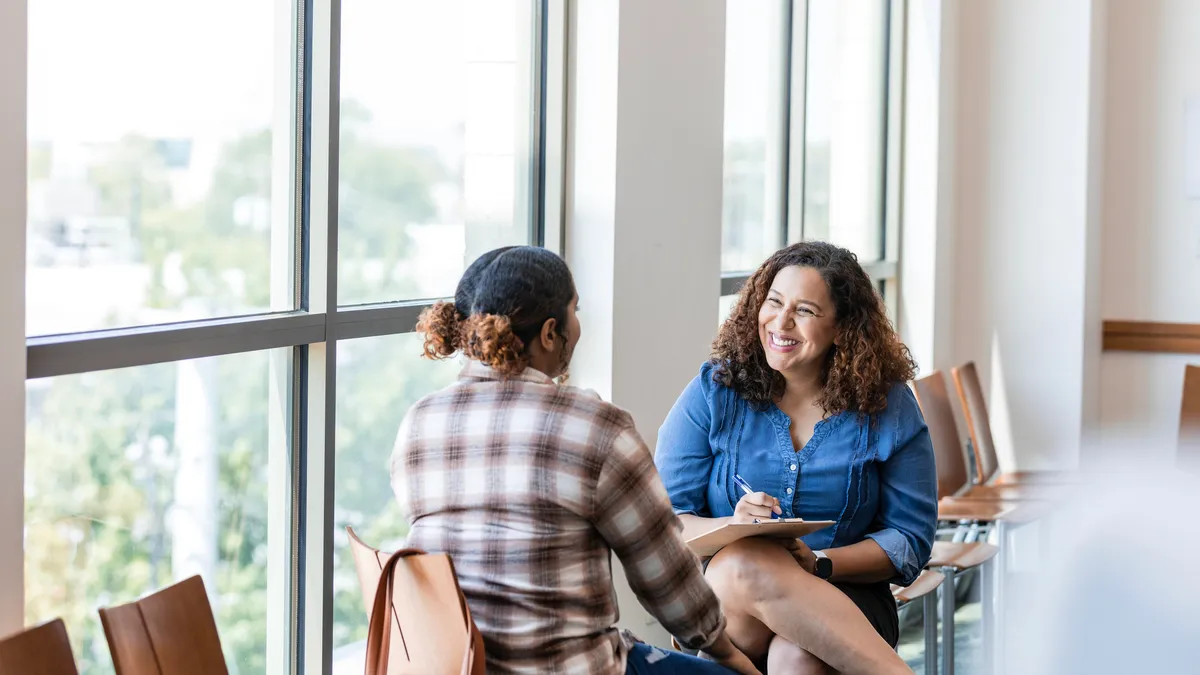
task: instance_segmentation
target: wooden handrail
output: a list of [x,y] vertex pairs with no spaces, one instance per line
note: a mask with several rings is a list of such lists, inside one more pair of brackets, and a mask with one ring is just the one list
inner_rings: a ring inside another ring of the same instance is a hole
[[1141,321],[1114,321],[1106,320],[1103,324],[1103,350],[1108,351],[1121,351],[1200,354],[1200,324],[1151,322]]

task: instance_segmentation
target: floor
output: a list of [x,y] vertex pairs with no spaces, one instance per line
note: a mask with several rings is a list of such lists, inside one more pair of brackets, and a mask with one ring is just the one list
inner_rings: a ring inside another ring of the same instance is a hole
[[[955,613],[955,675],[972,675],[983,672],[982,655],[981,604],[976,600],[965,603],[960,603]],[[913,613],[917,619],[915,624],[905,625],[902,629],[898,652],[915,673],[923,673],[925,660],[924,639],[919,611]]]
[[[955,618],[955,664],[954,671],[956,675],[973,675],[985,672],[983,667],[982,626],[982,609],[979,578],[977,574],[969,572],[959,577],[958,584]],[[919,600],[901,611],[901,634],[897,652],[916,673],[923,673],[925,663],[922,604]],[[940,638],[943,632],[940,622],[938,628]],[[939,638],[939,661],[941,643]]]

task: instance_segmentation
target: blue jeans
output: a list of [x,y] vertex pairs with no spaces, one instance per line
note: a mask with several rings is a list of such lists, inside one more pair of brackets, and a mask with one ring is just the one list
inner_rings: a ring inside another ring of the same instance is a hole
[[627,661],[626,675],[680,675],[694,673],[700,675],[732,675],[732,671],[716,663],[678,652],[666,650],[640,643],[631,647]]

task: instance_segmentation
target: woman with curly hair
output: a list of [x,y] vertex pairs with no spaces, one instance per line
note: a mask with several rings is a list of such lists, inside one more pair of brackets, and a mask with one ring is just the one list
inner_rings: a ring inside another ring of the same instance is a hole
[[[824,242],[804,242],[776,252],[748,279],[732,312],[715,339],[712,358],[684,391],[661,429],[655,458],[674,507],[689,533],[699,533],[727,522],[751,522],[776,516],[835,521],[835,525],[793,541],[747,538],[723,549],[706,562],[706,576],[721,599],[734,643],[770,673],[907,672],[892,650],[900,637],[896,610],[888,583],[911,584],[929,559],[936,527],[937,507],[934,455],[927,428],[907,383],[916,367],[887,318],[882,300],[852,252]],[[831,652],[824,640],[831,631],[850,631],[858,650]],[[797,607],[821,607],[817,622]]]
[[[575,673],[600,675],[697,673],[726,674],[758,675],[758,671],[730,641],[717,598],[687,547],[650,454],[628,414],[591,393],[555,383],[565,373],[581,333],[575,287],[566,263],[552,252],[536,247],[510,247],[485,253],[465,271],[452,303],[439,303],[422,315],[417,329],[425,335],[425,356],[437,359],[462,354],[467,362],[458,382],[417,402],[401,424],[392,458],[392,485],[411,523],[407,546],[451,554],[461,587],[483,637],[489,673]],[[623,637],[616,628],[617,606],[610,559],[613,552],[622,561],[630,586],[644,607],[683,644],[702,651],[717,663],[678,653],[664,653]]]

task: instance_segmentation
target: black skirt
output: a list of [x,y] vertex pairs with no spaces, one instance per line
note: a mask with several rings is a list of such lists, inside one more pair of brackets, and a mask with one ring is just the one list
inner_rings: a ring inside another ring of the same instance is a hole
[[833,585],[840,590],[855,603],[883,639],[894,649],[899,642],[899,623],[897,607],[888,582],[862,584],[834,582]]

